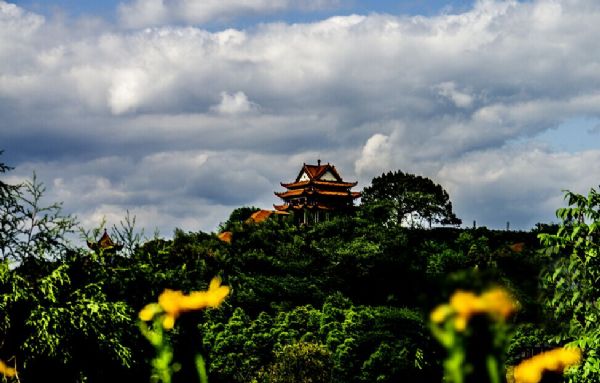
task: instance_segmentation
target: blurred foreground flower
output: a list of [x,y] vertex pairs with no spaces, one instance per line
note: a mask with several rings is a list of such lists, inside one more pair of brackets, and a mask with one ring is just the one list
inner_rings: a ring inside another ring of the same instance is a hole
[[578,364],[581,360],[581,351],[576,348],[557,348],[534,356],[522,362],[516,366],[513,373],[516,383],[537,383],[541,381],[545,372],[558,373],[563,373],[566,368]]
[[188,296],[180,291],[176,291],[167,289],[159,296],[158,303],[152,303],[147,305],[140,311],[139,316],[142,321],[149,321],[153,319],[155,315],[165,313],[162,322],[163,327],[168,330],[174,328],[175,319],[183,312],[199,310],[205,308],[211,308],[218,307],[228,295],[230,290],[228,286],[221,286],[221,281],[218,277],[214,277],[210,283],[207,291],[203,291],[191,292]]
[[16,374],[16,369],[14,368],[12,368],[7,365],[1,360],[0,361],[0,374],[1,374],[5,377],[14,377]]
[[[171,383],[173,374],[181,369],[181,364],[173,361],[174,353],[168,335],[164,330],[170,330],[174,327],[176,318],[182,313],[207,308],[214,308],[220,306],[231,290],[228,286],[221,286],[221,279],[216,277],[211,280],[207,291],[192,292],[187,295],[180,291],[166,289],[159,297],[157,303],[148,304],[139,312],[140,326],[142,333],[154,347],[157,353],[151,363],[153,368],[151,379],[154,382]],[[199,353],[195,358],[195,366],[200,382],[207,383],[208,381],[204,360]],[[153,321],[149,327],[146,322]]]
[[449,302],[438,306],[430,313],[431,329],[433,334],[447,350],[448,354],[444,362],[445,382],[460,383],[480,383],[484,382],[501,383],[504,377],[504,358],[508,341],[506,321],[518,306],[507,291],[501,288],[493,288],[478,295],[472,292],[460,290],[456,291],[450,298]]
[[474,315],[486,314],[496,320],[505,320],[517,309],[517,305],[506,290],[499,288],[493,288],[478,296],[471,292],[459,290],[452,295],[448,304],[441,305],[432,311],[430,318],[433,323],[439,324],[450,318],[453,319],[454,328],[458,331],[465,331],[468,322]]

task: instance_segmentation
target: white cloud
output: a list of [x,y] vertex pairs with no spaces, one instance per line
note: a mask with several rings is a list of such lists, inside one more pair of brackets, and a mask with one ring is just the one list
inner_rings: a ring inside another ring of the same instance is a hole
[[122,21],[126,26],[136,28],[174,23],[182,23],[201,24],[213,21],[220,21],[249,13],[266,14],[292,9],[297,10],[311,10],[328,9],[336,6],[339,2],[335,0],[232,0],[225,1],[220,0],[134,0],[128,3],[120,3],[119,8],[119,15]]
[[389,169],[391,165],[391,153],[392,147],[388,136],[377,133],[370,137],[365,144],[362,150],[361,155],[356,161],[355,165],[356,173],[361,175],[367,173],[372,176]]
[[561,191],[566,189],[586,195],[590,188],[597,187],[597,175],[600,171],[600,150],[592,150],[574,154],[562,152],[554,152],[538,147],[518,146],[501,148],[472,153],[454,161],[444,164],[434,177],[446,187],[450,194],[455,207],[461,214],[465,224],[469,226],[474,219],[481,225],[488,225],[492,227],[503,227],[506,221],[511,221],[513,227],[524,229],[532,228],[536,222],[549,222],[555,220],[554,211],[564,205]]
[[108,103],[111,109],[114,114],[120,114],[132,109],[140,103],[143,97],[145,89],[144,84],[149,82],[149,79],[144,71],[138,68],[134,68],[132,69],[125,69],[117,71],[112,78],[112,83],[108,91]]
[[211,107],[211,111],[212,110],[218,113],[228,115],[241,114],[249,112],[257,109],[257,105],[250,102],[244,92],[239,91],[234,94],[230,94],[226,92],[221,92],[221,99],[220,103]]
[[11,36],[14,38],[26,38],[30,36],[41,26],[44,24],[44,17],[28,12],[14,4],[8,3],[4,1],[0,1],[0,23],[7,28],[0,31],[3,38],[10,33],[10,31],[19,30],[20,35]]
[[132,27],[141,27],[149,25],[161,24],[168,21],[169,14],[167,6],[165,4],[164,0],[136,0],[131,4],[123,3],[119,4],[119,16],[126,25]]

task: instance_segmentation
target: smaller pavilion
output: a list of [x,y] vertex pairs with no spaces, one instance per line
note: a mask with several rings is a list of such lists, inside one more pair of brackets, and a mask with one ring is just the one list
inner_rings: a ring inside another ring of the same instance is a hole
[[104,229],[104,233],[98,241],[99,242],[95,242],[87,241],[87,244],[89,248],[97,252],[101,251],[106,254],[119,252],[123,248],[123,244],[118,244],[120,243],[115,244],[108,234],[106,229]]
[[281,205],[273,205],[277,212],[294,212],[296,221],[303,224],[315,223],[320,221],[327,220],[335,214],[344,214],[352,211],[354,206],[353,201],[361,196],[360,192],[351,191],[352,187],[356,186],[358,182],[348,182],[344,181],[334,166],[328,163],[322,166],[319,159],[316,165],[308,165],[304,163],[294,182],[280,184],[288,190],[274,193],[285,202]]

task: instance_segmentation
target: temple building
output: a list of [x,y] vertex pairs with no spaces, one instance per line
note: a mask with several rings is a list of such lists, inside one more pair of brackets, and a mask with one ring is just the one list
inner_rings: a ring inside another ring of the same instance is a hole
[[105,228],[104,233],[100,239],[96,242],[86,241],[89,248],[97,252],[102,252],[106,254],[111,253],[115,253],[119,251],[123,248],[123,244],[118,243],[114,243],[108,234]]
[[288,190],[274,193],[285,202],[281,205],[274,205],[276,211],[293,213],[297,222],[305,224],[315,223],[320,221],[327,220],[335,214],[344,214],[353,210],[353,200],[360,197],[360,192],[351,191],[352,187],[356,186],[358,182],[345,182],[341,177],[334,166],[328,163],[322,166],[319,159],[317,165],[310,165],[304,164],[294,182],[280,184]]

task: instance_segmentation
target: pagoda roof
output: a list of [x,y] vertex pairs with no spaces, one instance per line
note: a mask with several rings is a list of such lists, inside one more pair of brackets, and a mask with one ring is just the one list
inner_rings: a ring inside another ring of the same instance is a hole
[[277,215],[287,215],[288,213],[280,211],[274,210],[266,210],[262,209],[264,210],[259,210],[253,213],[245,222],[246,223],[260,223],[266,220],[274,214]]
[[264,221],[268,218],[273,214],[273,211],[269,210],[259,210],[255,212],[246,220],[246,222],[250,222],[259,223]]
[[293,189],[288,191],[280,192],[274,192],[278,197],[283,198],[294,197],[304,195],[312,195],[316,194],[325,196],[348,197],[356,198],[360,197],[360,192],[338,191],[327,190],[311,189]]
[[103,234],[99,240],[96,243],[88,241],[87,242],[88,247],[93,250],[114,251],[118,251],[123,248],[123,244],[115,244],[108,234],[106,228]]
[[285,204],[281,205],[273,205],[274,209],[281,212],[286,211],[289,207],[289,205],[288,204]]
[[218,239],[226,243],[231,243],[233,234],[231,231],[227,231],[220,233],[217,235]]
[[301,210],[305,208],[311,209],[326,210],[330,211],[331,210],[335,210],[335,208],[326,204],[320,202],[313,205],[304,205],[306,204],[292,205],[287,204],[279,205],[273,205],[276,211],[283,212],[291,210]]
[[284,188],[292,189],[299,188],[311,185],[319,186],[332,187],[337,187],[350,188],[356,186],[358,182],[329,181],[325,181],[310,179],[310,180],[288,183],[280,183]]
[[337,182],[344,182],[334,166],[329,164],[321,165],[321,161],[319,160],[317,165],[311,165],[304,163],[297,177],[296,178],[295,182],[300,182],[303,174],[306,174],[310,180],[319,180],[323,176],[329,171],[331,175],[335,178]]
[[275,192],[274,194],[282,198],[288,197],[299,196],[305,194],[306,190],[307,189],[293,189],[295,190],[291,190],[280,192]]

